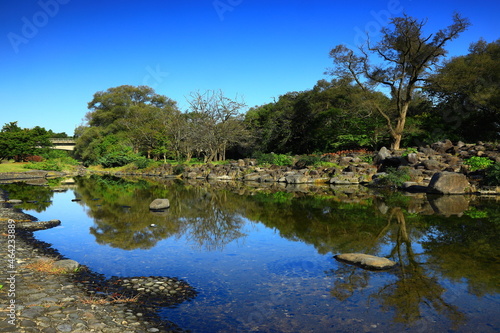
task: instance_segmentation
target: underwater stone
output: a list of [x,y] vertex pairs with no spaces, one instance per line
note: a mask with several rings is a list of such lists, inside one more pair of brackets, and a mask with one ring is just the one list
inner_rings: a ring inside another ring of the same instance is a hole
[[335,258],[340,261],[361,266],[362,268],[375,269],[379,270],[383,269],[387,269],[391,268],[396,265],[396,262],[383,257],[379,257],[360,253],[349,253],[345,254],[336,255]]

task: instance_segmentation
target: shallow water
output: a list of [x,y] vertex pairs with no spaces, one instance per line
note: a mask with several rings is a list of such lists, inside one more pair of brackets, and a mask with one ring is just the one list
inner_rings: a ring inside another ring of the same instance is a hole
[[[38,239],[50,243],[63,255],[107,276],[169,276],[183,278],[199,292],[194,299],[172,308],[161,308],[160,315],[183,329],[198,332],[441,332],[494,332],[500,330],[499,311],[500,295],[499,266],[500,205],[494,200],[482,200],[472,197],[443,198],[394,194],[375,194],[362,189],[315,187],[309,193],[302,188],[259,189],[243,184],[193,184],[162,181],[128,180],[110,177],[77,178],[77,186],[60,193],[46,192],[45,188],[8,185],[11,199],[39,200],[21,207],[40,220],[61,219],[61,227],[34,233]],[[333,255],[347,252],[359,252],[388,257],[400,265],[389,271],[369,271],[335,261]],[[172,206],[164,212],[151,212],[148,207],[153,198],[168,198]]]

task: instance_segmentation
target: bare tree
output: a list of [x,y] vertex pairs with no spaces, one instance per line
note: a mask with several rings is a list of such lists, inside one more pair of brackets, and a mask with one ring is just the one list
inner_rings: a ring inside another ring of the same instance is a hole
[[389,89],[393,106],[393,110],[387,110],[372,99],[372,107],[386,120],[392,140],[391,149],[399,149],[404,131],[407,114],[415,89],[421,88],[421,84],[435,68],[439,60],[446,55],[445,44],[454,39],[461,33],[467,29],[470,24],[467,19],[455,13],[452,25],[433,34],[423,35],[423,29],[427,20],[419,21],[414,18],[407,16],[392,18],[389,25],[381,30],[382,36],[380,41],[373,46],[369,40],[366,44],[359,47],[359,54],[343,45],[339,45],[332,49],[330,54],[335,66],[329,73],[336,76],[350,78],[367,93],[382,86]]
[[203,93],[197,92],[191,93],[189,101],[190,109],[189,120],[196,136],[191,139],[196,143],[195,148],[198,154],[204,155],[204,162],[209,162],[219,160],[225,160],[226,150],[236,144],[243,142],[248,137],[248,133],[243,124],[241,112],[245,105],[243,102],[238,101],[238,96],[234,100],[224,96],[222,91],[214,91],[210,90]]

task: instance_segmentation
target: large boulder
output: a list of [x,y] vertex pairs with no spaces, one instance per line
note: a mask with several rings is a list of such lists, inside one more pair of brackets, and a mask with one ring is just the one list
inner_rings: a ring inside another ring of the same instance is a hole
[[385,147],[382,147],[377,154],[374,159],[374,164],[378,164],[380,163],[387,158],[391,157],[391,151]]
[[395,266],[397,263],[389,259],[383,257],[379,257],[371,255],[359,253],[347,253],[345,254],[336,255],[335,258],[340,261],[359,266],[363,268],[377,270],[389,269]]
[[473,191],[471,185],[464,174],[451,172],[439,172],[434,174],[428,186],[428,193],[447,194],[460,194],[469,193]]
[[434,143],[431,146],[432,149],[441,154],[445,153],[453,147],[453,143],[449,140],[447,139],[442,141]]
[[152,210],[160,210],[165,209],[170,207],[170,204],[168,199],[155,199],[150,203],[149,208]]

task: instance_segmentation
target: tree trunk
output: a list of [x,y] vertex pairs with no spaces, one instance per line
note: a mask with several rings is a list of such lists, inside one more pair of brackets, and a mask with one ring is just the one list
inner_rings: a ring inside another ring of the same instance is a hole
[[393,138],[393,142],[391,146],[392,151],[393,150],[399,150],[400,148],[402,138],[404,131],[407,113],[409,106],[409,102],[404,102],[404,103],[401,107],[397,121],[396,125],[392,134]]

